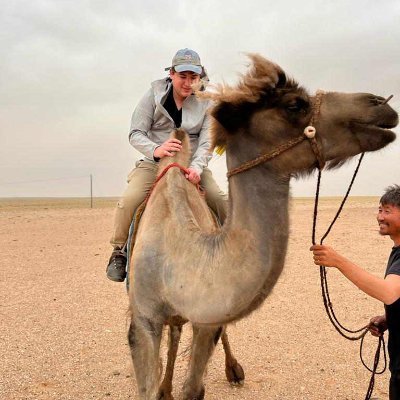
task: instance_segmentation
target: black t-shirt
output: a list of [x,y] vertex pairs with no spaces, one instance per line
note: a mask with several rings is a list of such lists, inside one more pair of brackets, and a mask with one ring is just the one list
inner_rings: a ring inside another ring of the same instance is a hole
[[400,244],[399,246],[393,247],[390,255],[388,261],[385,277],[390,274],[393,274],[400,275]]
[[[389,305],[385,305],[386,317],[389,333],[389,338],[388,347],[390,359],[390,369],[400,370],[400,299],[397,299],[395,302]],[[400,275],[400,246],[392,247],[392,251],[389,257],[385,277],[390,274]]]
[[173,97],[173,89],[172,86],[163,105],[166,110],[173,120],[175,124],[175,125],[178,129],[181,125],[182,121],[182,109],[178,110],[175,101]]

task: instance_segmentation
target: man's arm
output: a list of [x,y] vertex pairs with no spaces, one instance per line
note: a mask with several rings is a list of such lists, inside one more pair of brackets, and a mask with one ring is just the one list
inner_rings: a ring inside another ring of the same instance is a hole
[[129,136],[129,141],[134,148],[147,157],[151,159],[154,157],[154,152],[159,145],[155,143],[148,138],[148,133],[153,125],[155,108],[154,94],[153,89],[150,89],[142,98],[139,102],[133,113],[131,121],[131,126]]
[[400,275],[390,274],[384,279],[377,277],[364,270],[332,249],[331,247],[323,245],[316,245],[309,248],[314,254],[314,263],[318,265],[323,265],[329,267],[335,267],[340,270],[341,273],[361,290],[370,296],[375,298],[381,301],[387,305],[391,304],[400,298]]

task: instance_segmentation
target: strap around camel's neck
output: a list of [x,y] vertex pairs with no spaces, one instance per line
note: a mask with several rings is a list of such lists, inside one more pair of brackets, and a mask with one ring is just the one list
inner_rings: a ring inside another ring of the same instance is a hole
[[247,162],[227,172],[227,177],[229,178],[234,175],[243,172],[274,158],[291,148],[302,142],[303,140],[308,139],[312,149],[317,159],[319,170],[323,169],[325,162],[322,151],[315,137],[316,133],[315,124],[319,116],[322,98],[325,93],[321,90],[318,90],[316,94],[312,109],[312,115],[310,121],[310,125],[305,128],[302,135],[283,144],[272,151]]

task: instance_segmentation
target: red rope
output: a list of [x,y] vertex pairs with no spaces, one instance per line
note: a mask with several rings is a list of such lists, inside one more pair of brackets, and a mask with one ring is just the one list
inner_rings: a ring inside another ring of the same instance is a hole
[[[189,174],[190,171],[186,168],[179,164],[175,162],[166,166],[163,171],[159,174],[157,178],[151,187],[144,201],[145,205],[147,203],[154,189],[157,184],[164,176],[170,168],[176,167],[180,169],[184,174]],[[199,184],[195,184],[198,189],[200,192],[200,188]]]

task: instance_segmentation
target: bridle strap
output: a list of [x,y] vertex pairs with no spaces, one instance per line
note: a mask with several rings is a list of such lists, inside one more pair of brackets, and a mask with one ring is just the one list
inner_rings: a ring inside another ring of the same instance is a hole
[[[310,122],[310,126],[305,129],[305,131],[310,127],[315,129],[316,123],[320,115],[320,110],[322,102],[322,99],[325,94],[325,92],[321,90],[317,90],[314,103],[313,104],[313,111],[312,116]],[[311,146],[314,153],[316,157],[318,162],[319,170],[323,169],[325,165],[325,161],[322,150],[320,146],[315,138],[315,130],[313,137],[309,137]]]
[[234,175],[248,170],[278,156],[284,152],[300,143],[305,139],[309,140],[312,149],[317,159],[319,170],[323,169],[325,162],[322,151],[315,137],[316,131],[314,126],[320,112],[320,108],[322,101],[322,96],[326,93],[318,89],[313,106],[313,111],[309,126],[304,129],[303,135],[293,139],[277,147],[277,148],[270,152],[260,156],[252,160],[248,161],[237,167],[227,172],[227,177],[229,178]]
[[276,157],[285,151],[295,146],[303,141],[307,136],[302,135],[278,147],[274,151],[265,154],[254,159],[246,162],[240,166],[231,170],[227,172],[227,177],[229,178],[234,175],[245,171],[251,169],[256,166],[266,162],[267,161]]

